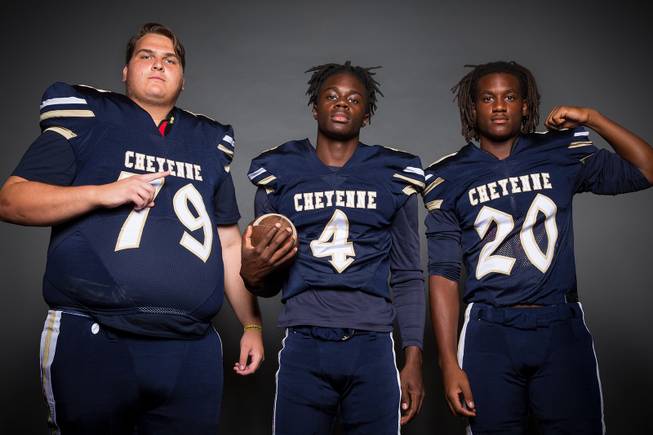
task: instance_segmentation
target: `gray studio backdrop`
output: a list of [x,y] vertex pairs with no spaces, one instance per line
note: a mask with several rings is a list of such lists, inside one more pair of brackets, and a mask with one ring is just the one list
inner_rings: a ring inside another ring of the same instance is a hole
[[[188,51],[185,89],[178,105],[234,125],[238,149],[232,169],[244,225],[252,219],[254,190],[245,176],[250,159],[263,150],[292,138],[315,137],[315,124],[306,105],[304,69],[319,63],[349,60],[365,66],[384,65],[378,74],[384,95],[371,125],[363,130],[362,141],[397,147],[421,155],[424,165],[462,146],[457,112],[449,88],[465,73],[464,64],[511,58],[531,67],[539,81],[544,113],[558,103],[594,106],[653,142],[650,101],[653,97],[650,10],[623,2],[590,3],[509,1],[456,2],[452,1],[405,2],[341,1],[242,1],[226,2],[13,2],[3,5],[0,30],[2,38],[2,154],[0,176],[4,181],[38,132],[38,107],[41,93],[51,82],[59,80],[121,91],[120,73],[126,39],[145,21],[156,20],[171,26],[181,37]],[[653,384],[649,369],[653,366],[651,318],[651,219],[653,194],[652,190],[618,197],[579,196],[575,203],[575,229],[579,291],[595,338],[605,398],[607,424],[611,434],[652,433],[648,418]],[[0,223],[2,290],[0,380],[0,434],[45,434],[46,413],[40,394],[38,359],[39,337],[46,311],[39,292],[50,229],[22,227]],[[215,321],[224,341],[226,381],[221,425],[223,434],[270,434],[274,382],[281,332],[274,326],[280,303],[278,298],[260,301],[265,317],[266,360],[258,374],[239,379],[230,372],[237,355],[240,330],[229,306],[225,306]],[[462,434],[463,422],[449,415],[442,394],[433,336],[427,322],[424,358],[424,378],[427,395],[421,415],[402,432],[406,434]],[[427,255],[422,241],[423,265]]]

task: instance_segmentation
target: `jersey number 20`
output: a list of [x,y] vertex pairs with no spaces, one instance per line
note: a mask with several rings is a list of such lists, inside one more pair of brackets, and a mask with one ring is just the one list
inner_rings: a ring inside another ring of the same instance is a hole
[[[529,207],[520,232],[520,240],[524,251],[530,262],[543,273],[548,269],[553,259],[555,245],[558,237],[558,232],[555,218],[557,211],[555,203],[547,196],[538,194]],[[514,220],[512,215],[485,205],[480,211],[475,221],[474,225],[479,237],[483,239],[490,228],[492,222],[496,223],[497,228],[495,238],[484,245],[479,255],[475,276],[478,280],[490,273],[498,273],[510,275],[516,259],[511,257],[493,254],[514,228]],[[544,226],[547,236],[547,242],[546,253],[541,250],[535,238],[533,229],[540,211],[544,216]]]

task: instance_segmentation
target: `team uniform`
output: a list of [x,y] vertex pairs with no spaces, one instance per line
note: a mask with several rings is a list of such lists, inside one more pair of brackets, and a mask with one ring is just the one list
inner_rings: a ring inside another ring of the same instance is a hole
[[223,303],[223,265],[216,225],[237,224],[239,215],[229,168],[235,150],[232,128],[174,107],[162,125],[156,126],[149,114],[125,96],[88,87],[56,83],[46,90],[41,103],[41,136],[33,143],[13,174],[33,181],[66,186],[103,185],[133,175],[170,170],[170,175],[152,183],[156,189],[155,206],[136,212],[131,205],[96,210],[53,227],[42,290],[50,309],[41,340],[42,379],[53,431],[64,433],[205,433],[216,430],[222,389],[222,357],[220,339],[210,322]]
[[294,223],[298,233],[298,254],[289,269],[282,287],[283,310],[278,323],[287,330],[279,356],[274,416],[274,433],[279,435],[298,434],[329,434],[338,412],[346,433],[395,434],[399,432],[399,416],[400,386],[396,367],[392,332],[395,313],[399,323],[403,346],[414,345],[421,347],[424,322],[424,301],[423,280],[419,264],[419,239],[417,233],[416,195],[425,185],[418,157],[380,146],[358,145],[353,155],[343,167],[328,167],[320,161],[312,144],[307,139],[287,143],[262,154],[252,161],[248,176],[259,189],[256,198],[256,216],[271,211],[285,215]]
[[[459,364],[469,377],[478,415],[470,420],[470,433],[523,434],[529,406],[545,433],[604,434],[602,394],[597,364],[591,336],[585,325],[582,308],[578,300],[573,249],[572,202],[574,194],[584,192],[611,195],[644,189],[650,185],[640,171],[614,153],[593,146],[585,127],[560,131],[522,135],[516,141],[508,158],[500,160],[471,143],[427,168],[424,201],[429,213],[426,219],[429,257],[429,273],[458,281],[463,262],[467,272],[463,300],[467,305],[458,351]],[[538,308],[519,307],[519,305],[543,305]]]

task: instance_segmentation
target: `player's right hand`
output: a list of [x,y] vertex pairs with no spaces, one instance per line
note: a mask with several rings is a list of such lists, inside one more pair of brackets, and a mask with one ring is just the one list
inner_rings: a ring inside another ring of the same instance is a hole
[[288,227],[281,229],[280,224],[270,229],[263,239],[261,239],[257,245],[253,245],[251,239],[253,228],[250,223],[243,235],[241,258],[241,275],[245,283],[249,287],[261,287],[266,276],[281,267],[294,258],[298,251],[297,246],[297,241],[293,235],[292,230]]
[[169,171],[130,176],[111,183],[98,186],[98,201],[101,207],[114,208],[129,203],[133,204],[135,210],[141,210],[147,207],[153,207],[156,190],[155,185],[162,182],[162,179],[169,175]]
[[445,393],[447,402],[452,414],[467,417],[473,417],[477,415],[469,381],[465,372],[457,366],[443,369],[443,380]]

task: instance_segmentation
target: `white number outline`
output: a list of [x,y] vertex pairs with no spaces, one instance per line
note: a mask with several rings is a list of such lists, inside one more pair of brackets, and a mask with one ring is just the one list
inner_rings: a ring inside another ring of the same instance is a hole
[[500,245],[509,234],[514,227],[514,218],[509,214],[488,206],[484,206],[479,213],[475,221],[474,226],[481,240],[486,236],[492,222],[496,222],[497,228],[495,239],[485,244],[481,250],[476,269],[476,279],[479,280],[486,275],[493,272],[506,275],[510,275],[516,259],[505,256],[492,254]]
[[[177,191],[173,199],[173,208],[180,222],[190,231],[194,231],[202,228],[204,235],[204,241],[202,244],[185,230],[179,243],[204,262],[206,262],[211,253],[213,237],[213,226],[200,193],[191,183],[189,183]],[[193,215],[188,206],[189,201],[198,212],[198,216]]]
[[[553,260],[555,248],[558,237],[558,231],[556,222],[557,206],[548,196],[538,193],[529,207],[520,231],[520,239],[522,247],[531,264],[543,273],[547,271]],[[497,228],[495,238],[484,245],[479,255],[475,273],[477,281],[492,272],[510,275],[516,259],[511,257],[499,255],[493,255],[494,251],[502,244],[514,227],[514,218],[509,214],[485,205],[480,211],[475,221],[474,226],[481,240],[486,236],[492,222],[496,222]],[[535,239],[533,228],[536,223],[539,212],[545,215],[544,226],[547,236],[547,244],[546,253],[542,252]]]
[[[139,248],[145,224],[150,211],[150,207],[146,207],[140,210],[132,210],[127,217],[124,222],[119,233],[114,250],[116,252],[123,250]],[[163,177],[149,182],[155,189],[153,200],[155,199],[166,181]],[[118,181],[138,174],[125,171],[121,171]]]
[[[524,220],[520,234],[520,239],[525,252],[531,263],[543,273],[548,269],[553,259],[555,246],[558,236],[558,232],[555,217],[557,213],[557,206],[549,197],[541,194],[537,194],[530,207]],[[544,226],[547,237],[547,253],[542,252],[535,239],[533,230],[540,212],[545,216]]]
[[[202,261],[206,263],[211,254],[213,238],[213,226],[200,193],[192,184],[188,183],[177,191],[173,199],[173,208],[180,222],[190,231],[195,231],[202,228],[204,235],[204,243],[200,242],[189,233],[184,231],[179,243]],[[117,252],[123,250],[139,248],[146,221],[150,211],[150,207],[139,210],[132,210],[125,220],[118,235],[114,251]],[[154,200],[165,183],[164,177],[150,182],[155,188]],[[121,171],[118,181],[139,174]],[[190,201],[199,215],[194,217],[188,205]]]
[[329,261],[337,272],[341,273],[346,269],[354,262],[355,250],[352,242],[348,240],[349,232],[349,222],[347,216],[343,211],[336,209],[329,221],[318,238],[310,242],[310,246],[313,256],[320,258],[331,257]]

